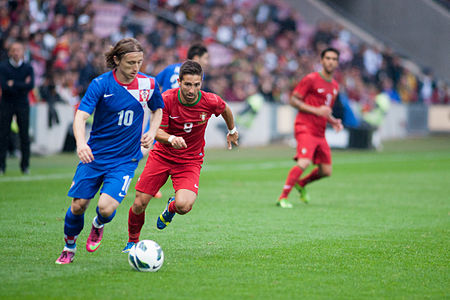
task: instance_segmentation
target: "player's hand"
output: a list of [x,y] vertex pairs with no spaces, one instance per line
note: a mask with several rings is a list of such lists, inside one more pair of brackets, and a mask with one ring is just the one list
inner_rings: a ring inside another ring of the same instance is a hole
[[316,113],[316,115],[323,117],[327,117],[332,114],[332,110],[329,106],[323,105],[319,107],[318,106]]
[[80,146],[77,146],[77,154],[80,159],[82,163],[89,163],[93,161],[94,159],[91,148],[86,144],[84,144]]
[[233,145],[238,146],[238,142],[239,134],[237,130],[234,134],[227,134],[227,141],[228,149],[231,150],[232,148],[232,144],[235,144]]
[[8,86],[11,87],[14,85],[14,80],[8,80],[7,83]]
[[176,149],[187,148],[187,145],[183,137],[179,137],[175,136],[171,142],[172,147],[174,147]]
[[149,148],[153,145],[154,141],[154,136],[147,132],[141,138],[141,146],[148,149]]
[[336,119],[334,123],[333,122],[332,126],[336,132],[340,132],[343,128],[342,121],[341,119]]

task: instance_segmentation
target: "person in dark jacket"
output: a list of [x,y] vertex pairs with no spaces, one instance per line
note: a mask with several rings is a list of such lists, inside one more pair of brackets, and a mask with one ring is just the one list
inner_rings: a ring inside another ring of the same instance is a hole
[[32,67],[29,63],[24,62],[24,45],[20,42],[16,41],[11,43],[8,52],[9,59],[0,63],[0,82],[2,94],[0,102],[0,175],[4,174],[6,169],[6,157],[8,141],[12,119],[15,114],[19,130],[21,156],[20,168],[23,174],[29,174],[30,143],[29,132],[29,116],[30,108],[28,100],[28,94],[32,89],[34,85],[34,73]]

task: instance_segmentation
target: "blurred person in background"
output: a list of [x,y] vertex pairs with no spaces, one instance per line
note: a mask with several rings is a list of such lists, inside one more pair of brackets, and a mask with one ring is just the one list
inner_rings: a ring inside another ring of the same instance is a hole
[[[170,89],[179,87],[178,80],[180,68],[183,63],[177,63],[168,66],[159,73],[156,77],[156,79],[162,90],[161,92],[164,92]],[[204,71],[209,63],[209,56],[207,48],[201,44],[194,44],[188,49],[187,56],[187,60],[192,60],[198,62],[202,67]]]
[[24,44],[18,41],[14,41],[9,46],[8,53],[9,59],[0,63],[0,82],[2,93],[2,97],[0,103],[0,175],[4,174],[6,170],[6,158],[8,141],[13,117],[15,114],[19,131],[21,155],[20,167],[23,174],[29,174],[30,144],[29,130],[30,108],[28,97],[28,93],[34,88],[34,74],[32,66],[28,63],[24,61]]
[[[320,57],[320,61],[322,65],[322,71],[311,73],[304,77],[295,88],[290,99],[290,104],[298,110],[295,122],[295,137],[297,141],[296,165],[290,170],[281,194],[276,204],[283,208],[292,208],[292,204],[287,200],[290,192],[295,185],[300,194],[300,200],[305,203],[309,203],[309,197],[304,186],[311,182],[331,175],[332,170],[331,159],[331,150],[325,138],[325,132],[327,121],[338,132],[343,129],[341,119],[337,119],[332,116],[332,108],[338,94],[339,88],[338,84],[333,78],[333,74],[338,67],[339,59],[339,51],[330,47],[322,51]],[[317,165],[307,176],[300,178],[305,169],[309,167],[312,163]]]

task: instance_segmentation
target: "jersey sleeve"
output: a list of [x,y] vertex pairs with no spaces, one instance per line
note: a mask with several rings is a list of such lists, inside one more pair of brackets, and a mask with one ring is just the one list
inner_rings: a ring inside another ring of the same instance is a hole
[[168,99],[167,93],[164,93],[164,99],[166,99],[165,103],[164,101],[164,106],[162,110],[162,120],[160,126],[163,129],[167,128],[169,123],[169,111],[170,105],[168,104],[167,97]]
[[150,103],[149,101],[148,105],[151,111],[154,111],[160,108],[164,108],[164,103],[161,94],[159,86],[157,81],[155,79],[155,86],[154,91],[151,98],[150,99]]
[[100,84],[98,79],[94,79],[90,84],[84,96],[81,101],[79,106],[78,109],[88,113],[92,114],[96,107],[98,102],[102,96],[103,90],[101,85]]
[[215,95],[216,102],[216,106],[213,112],[212,113],[217,117],[223,113],[226,107],[226,102],[219,96]]
[[296,93],[302,97],[303,99],[308,93],[312,85],[312,79],[310,76],[306,76],[298,83],[293,92],[293,94]]

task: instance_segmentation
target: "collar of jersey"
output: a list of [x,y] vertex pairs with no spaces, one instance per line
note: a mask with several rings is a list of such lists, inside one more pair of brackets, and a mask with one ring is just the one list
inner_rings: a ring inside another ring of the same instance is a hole
[[318,72],[322,79],[323,79],[328,82],[332,82],[332,79],[329,80],[324,77],[321,72]]
[[189,104],[185,104],[181,101],[181,97],[180,92],[181,94],[181,89],[179,89],[178,92],[178,99],[181,104],[185,106],[189,106],[188,107],[196,105],[200,100],[202,95],[201,96],[201,91],[199,91],[199,94],[198,99],[195,103]]

